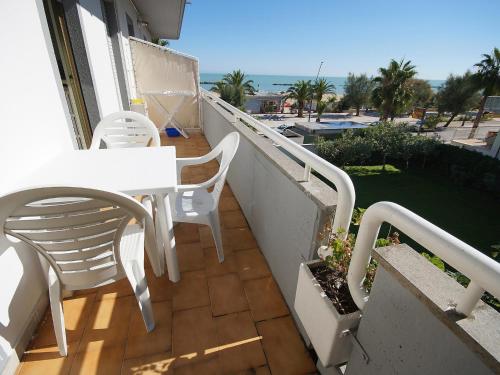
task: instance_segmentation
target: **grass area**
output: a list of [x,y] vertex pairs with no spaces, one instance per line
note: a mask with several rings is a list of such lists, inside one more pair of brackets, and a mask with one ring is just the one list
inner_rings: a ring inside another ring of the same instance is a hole
[[[391,165],[386,165],[386,171],[382,170],[382,166],[361,166],[345,167],[346,171],[352,179],[356,190],[356,207],[366,208],[378,201],[390,201],[400,204],[450,233],[484,253],[491,256],[493,250],[490,246],[500,243],[500,196],[473,189],[457,186],[448,179],[432,171],[423,169],[401,170]],[[402,237],[402,241],[417,249],[416,243]],[[381,235],[386,236],[388,228],[382,228]]]

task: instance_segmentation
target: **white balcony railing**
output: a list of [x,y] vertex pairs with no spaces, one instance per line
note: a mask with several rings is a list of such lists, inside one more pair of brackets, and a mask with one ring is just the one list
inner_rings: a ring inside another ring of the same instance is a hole
[[304,181],[308,181],[310,178],[311,169],[322,175],[335,185],[338,195],[337,202],[333,224],[333,230],[344,229],[346,235],[351,221],[355,200],[355,192],[353,184],[349,176],[345,172],[298,144],[290,140],[254,118],[222,100],[215,95],[206,90],[202,90],[202,95],[208,100],[210,100],[234,116],[234,121],[242,121],[258,131],[298,159],[304,163]]
[[456,311],[467,316],[470,314],[483,294],[485,290],[500,299],[500,264],[494,260],[421,217],[403,207],[391,202],[378,202],[369,207],[365,212],[362,219],[353,253],[348,275],[348,282],[350,293],[358,306],[362,311],[369,297],[362,284],[366,274],[366,268],[370,260],[371,252],[375,245],[381,225],[386,222],[396,227],[418,243],[469,278],[471,281],[462,298],[457,302]]

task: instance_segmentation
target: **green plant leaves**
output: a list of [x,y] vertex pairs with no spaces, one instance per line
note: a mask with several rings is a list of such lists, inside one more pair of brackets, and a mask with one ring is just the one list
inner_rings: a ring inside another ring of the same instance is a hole
[[444,263],[439,257],[431,255],[431,254],[423,252],[421,255],[428,260],[442,271],[445,271],[445,265]]

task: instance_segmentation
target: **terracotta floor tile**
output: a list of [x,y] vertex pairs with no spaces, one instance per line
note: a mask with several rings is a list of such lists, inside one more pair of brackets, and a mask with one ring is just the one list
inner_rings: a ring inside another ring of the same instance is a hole
[[123,375],[156,375],[161,374],[170,375],[174,373],[173,368],[173,363],[174,359],[170,352],[169,352],[125,360],[123,363],[121,373]]
[[179,367],[174,367],[174,374],[177,375],[220,375],[219,366],[218,368],[217,358],[209,358],[198,362],[185,364]]
[[231,189],[227,183],[226,183],[223,188],[221,196],[224,197],[234,198],[234,195]]
[[62,357],[59,352],[57,345],[53,345],[42,348],[33,349],[26,352],[22,358],[21,363],[16,374],[19,375],[38,375],[43,374],[47,375],[52,374],[56,374],[61,375],[69,373],[72,364],[73,364],[78,343],[74,342],[75,343],[68,343],[68,356]]
[[80,347],[71,368],[70,374],[75,375],[98,374],[107,375],[120,374],[125,346],[123,345],[114,345],[108,346],[102,341],[90,342],[83,350],[80,345]]
[[258,332],[263,338],[262,343],[272,374],[308,374],[317,372],[315,366],[309,354],[302,341],[291,317],[288,316],[257,323],[257,328]]
[[[177,244],[177,251],[178,261],[180,272],[191,271],[197,270],[204,269],[205,265],[204,259],[203,252],[200,242],[194,242],[196,243],[181,244]],[[198,233],[198,229],[196,232]]]
[[187,179],[186,183],[191,184],[199,184],[208,181],[212,176],[209,174],[194,174]]
[[219,203],[219,209],[222,213],[224,211],[228,211],[239,210],[240,209],[239,205],[237,201],[234,197],[221,197]]
[[240,210],[235,210],[237,211],[230,211],[222,212],[221,217],[221,223],[222,227],[230,229],[235,228],[244,228],[248,226],[246,220],[244,216]]
[[72,297],[77,297],[92,294],[96,294],[98,290],[98,288],[92,288],[88,289],[84,289],[73,291],[72,292]]
[[167,271],[166,273],[160,277],[156,277],[151,270],[146,270],[146,276],[149,290],[152,302],[171,301],[173,297],[173,292],[174,284],[169,280]]
[[[90,317],[90,313],[95,300],[95,294],[89,294],[70,298],[63,301],[64,316],[66,331],[66,338],[67,342],[78,342],[82,336],[85,328]],[[52,318],[49,307],[43,320],[40,324],[34,338],[28,348],[39,348],[57,345],[57,343],[54,331]]]
[[213,177],[218,173],[220,168],[218,167],[209,167],[206,172],[207,180]]
[[251,312],[254,320],[258,321],[275,318],[286,315],[289,313],[288,309],[275,282],[271,276],[265,278],[249,280],[243,282],[244,288],[250,307]]
[[94,343],[103,342],[105,346],[117,345],[120,344],[124,346],[128,334],[130,317],[132,309],[132,304],[137,304],[135,297],[130,296],[114,299],[106,299],[95,302],[90,313],[90,318],[82,338],[79,350],[86,350],[86,347]]
[[216,160],[218,159],[213,159],[203,165],[207,167],[208,168],[219,168],[220,165],[218,161]]
[[133,290],[127,278],[125,278],[113,283],[109,284],[99,288],[97,288],[97,300],[108,299],[113,299],[133,295]]
[[232,273],[225,275],[208,278],[208,282],[212,312],[214,316],[218,316],[236,312],[248,310],[248,304],[243,289],[242,284],[237,274]]
[[205,271],[193,271],[191,272],[185,272],[181,274],[181,280],[174,284],[173,305],[174,311],[204,306],[208,306],[210,302]]
[[198,229],[199,225],[190,223],[179,223],[174,226],[174,232],[177,245],[182,244],[195,242],[199,242],[199,234]]
[[205,268],[207,277],[214,276],[223,275],[228,273],[237,272],[236,260],[234,256],[230,254],[228,255],[225,254],[224,260],[221,264],[219,261],[215,247],[203,249],[204,253],[205,263]]
[[212,232],[210,227],[205,225],[199,226],[200,242],[202,248],[215,247],[215,243],[213,237]]
[[[180,223],[174,227],[181,271],[181,282],[171,283],[167,274],[156,279],[146,256],[145,263],[146,275],[155,314],[156,327],[151,333],[147,333],[133,292],[127,279],[99,288],[76,291],[73,297],[64,301],[66,331],[69,344],[69,354],[66,358],[59,355],[49,310],[28,350],[24,355],[18,373],[23,374],[120,374],[171,374],[178,375],[201,374],[262,375],[279,374],[315,372],[314,367],[290,318],[285,304],[231,188],[225,183],[219,204],[225,259],[221,265],[218,260],[211,231],[208,226]],[[161,133],[162,145],[175,145],[178,157],[195,157],[209,152],[209,144],[201,133],[193,132],[188,140],[182,137],[170,138]],[[202,165],[185,169],[183,177],[190,182],[204,181],[217,172],[220,166],[215,159]]]
[[209,306],[181,311],[174,311],[173,318],[173,353],[176,358],[174,365],[175,366],[206,360],[208,357],[216,355],[216,352],[206,352],[217,347],[216,328]]
[[197,146],[197,153],[200,155],[204,155],[208,154],[211,150],[209,146]]
[[[194,174],[205,174],[207,169],[207,168],[206,164],[201,164],[199,165],[193,165],[185,167],[183,170],[184,172],[184,169],[187,169],[189,173]],[[195,148],[196,150],[196,147]]]
[[261,366],[263,367],[249,369],[237,372],[238,373],[233,373],[233,375],[271,375],[271,373],[268,367],[266,366]]
[[233,374],[239,371],[256,368],[266,364],[266,359],[260,342],[260,338],[258,334],[251,316],[249,312],[242,312],[215,318],[219,348],[221,349],[218,353],[218,358],[221,370],[223,374]]
[[224,249],[226,252],[226,247],[232,251],[242,250],[256,248],[258,247],[257,243],[252,233],[249,228],[239,228],[229,229],[223,228],[222,231],[223,235],[223,239]]
[[271,273],[265,258],[262,254],[259,249],[251,249],[247,250],[235,252],[235,256],[239,275],[242,280],[246,280],[250,279],[259,278],[271,275]]
[[125,355],[126,359],[170,351],[171,349],[172,315],[172,307],[171,302],[167,301],[157,302],[152,304],[155,321],[155,326],[154,330],[148,333],[145,326],[141,313],[138,307],[133,309],[130,323]]

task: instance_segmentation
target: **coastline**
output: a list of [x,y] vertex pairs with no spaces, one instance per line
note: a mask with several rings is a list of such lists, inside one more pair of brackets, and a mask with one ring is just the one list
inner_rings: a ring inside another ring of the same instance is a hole
[[[286,92],[289,87],[299,80],[309,80],[313,81],[317,78],[314,76],[303,76],[299,75],[295,76],[289,75],[274,75],[252,74],[245,74],[248,79],[253,81],[254,86],[259,94],[272,93],[277,93]],[[200,73],[200,85],[204,88],[208,90],[214,85],[214,83],[222,79],[225,74],[219,73]],[[344,87],[347,77],[333,76],[321,76],[335,85],[337,97],[341,97],[344,93]],[[437,91],[438,88],[445,80],[427,80],[431,85],[433,89]]]

